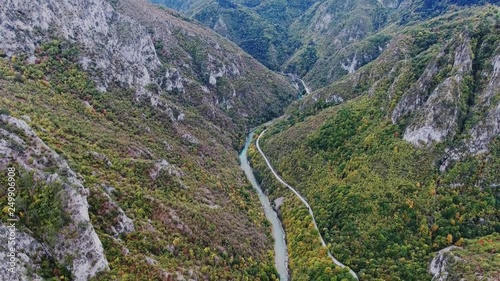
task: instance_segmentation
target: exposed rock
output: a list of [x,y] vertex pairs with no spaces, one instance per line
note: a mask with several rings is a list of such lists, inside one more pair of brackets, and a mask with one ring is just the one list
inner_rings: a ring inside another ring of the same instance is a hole
[[183,175],[182,171],[178,168],[171,164],[166,160],[165,159],[161,159],[156,163],[150,171],[149,174],[150,178],[154,180],[158,177],[161,171],[167,171],[169,175],[179,177]]
[[213,29],[221,34],[223,34],[227,33],[228,29],[226,24],[222,18],[220,16],[219,18],[213,27]]
[[106,205],[106,213],[114,213],[114,219],[112,223],[111,229],[112,235],[117,236],[121,234],[128,234],[135,231],[134,223],[133,222],[118,205],[107,193],[102,194],[107,198],[108,202]]
[[416,145],[443,141],[451,133],[453,133],[457,125],[456,121],[459,115],[459,109],[457,103],[457,99],[460,94],[459,82],[453,78],[448,78],[434,90],[430,97],[419,113],[420,115],[414,118],[417,119],[409,126],[407,128],[404,135],[404,139]]
[[382,7],[394,9],[398,7],[403,0],[377,0],[380,4]]
[[[53,247],[46,246],[46,241],[39,241],[57,262],[64,264],[68,257],[72,257],[72,262],[68,268],[76,280],[86,280],[101,271],[108,269],[108,263],[104,255],[102,245],[90,221],[88,210],[88,203],[86,198],[88,191],[69,166],[66,161],[44,143],[24,121],[5,115],[0,115],[0,123],[15,128],[15,132],[10,132],[5,129],[0,129],[0,166],[3,170],[9,163],[9,158],[13,160],[26,170],[34,173],[35,179],[50,182],[58,180],[62,185],[63,208],[70,218],[68,224],[59,231]],[[43,171],[49,167],[56,167],[58,171],[52,175]],[[30,263],[21,262],[21,267],[26,268]]]
[[329,13],[325,13],[324,15],[319,18],[315,25],[315,30],[318,31],[326,29],[330,24],[332,22],[333,16]]
[[[409,107],[417,110],[410,125],[406,128],[404,139],[416,145],[423,144],[425,145],[430,143],[443,141],[446,137],[454,135],[458,124],[458,119],[461,114],[460,105],[461,95],[463,95],[461,84],[465,75],[471,74],[472,70],[472,56],[473,56],[469,39],[465,38],[460,46],[456,49],[453,68],[457,70],[454,75],[447,78],[433,90],[431,94],[426,101],[422,103],[426,98],[422,95],[422,100],[414,99],[414,103]],[[393,112],[393,118],[399,114]],[[429,70],[429,73],[434,71]]]
[[185,114],[184,113],[180,113],[177,117],[177,121],[184,121],[185,117]]
[[457,257],[456,257],[448,253],[454,250],[459,248],[455,246],[451,246],[444,249],[440,250],[430,263],[429,269],[429,273],[433,275],[432,281],[444,281],[448,280],[449,271],[449,264],[456,262]]
[[24,115],[20,117],[26,122],[29,123],[31,122],[31,118],[27,115]]
[[114,81],[118,81],[127,86],[133,86],[137,88],[139,93],[144,93],[143,87],[152,81],[151,74],[160,64],[155,52],[153,42],[147,34],[146,29],[133,20],[116,12],[107,0],[88,0],[84,1],[68,0],[58,1],[54,0],[42,1],[19,0],[21,1],[5,0],[0,9],[0,33],[2,38],[0,46],[9,56],[22,51],[32,55],[43,37],[43,33],[50,33],[81,43],[84,47],[85,52],[80,60],[84,68],[102,71],[105,75],[96,77],[102,86],[106,87]]
[[488,75],[490,78],[485,90],[483,92],[478,99],[477,106],[486,112],[485,118],[480,120],[470,131],[471,138],[468,143],[469,151],[472,153],[480,153],[486,151],[488,145],[494,137],[500,135],[500,102],[497,98],[497,105],[493,104],[493,100],[500,95],[500,55],[496,55],[491,62],[494,70],[490,73],[484,73],[484,75]]
[[[432,82],[431,84],[433,78],[437,73],[439,69],[435,61],[432,61],[426,68],[415,84],[412,85],[410,89],[406,92],[396,106],[392,113],[392,122],[397,123],[401,118],[406,116],[412,113],[416,110],[423,104],[424,104],[427,98],[427,93],[429,92]],[[439,55],[436,57],[436,61],[445,54],[442,50]]]
[[165,74],[159,77],[158,79],[158,83],[162,89],[169,91],[175,90],[179,91],[183,93],[185,92],[185,89],[183,83],[183,79],[180,72],[175,68],[170,68],[165,70]]
[[[23,52],[36,61],[36,50],[42,44],[53,38],[63,39],[78,45],[80,51],[75,58],[97,83],[98,89],[102,91],[117,86],[135,89],[137,101],[144,99],[169,114],[171,102],[161,94],[165,92],[175,91],[188,94],[183,102],[196,103],[201,106],[201,101],[193,97],[203,84],[216,86],[218,77],[226,77],[229,85],[237,85],[246,91],[242,96],[232,96],[231,92],[223,93],[227,99],[231,99],[231,103],[255,115],[260,115],[261,111],[275,111],[274,104],[293,100],[293,92],[286,80],[269,71],[232,44],[199,25],[187,22],[172,12],[154,7],[144,0],[121,0],[117,1],[97,0],[50,0],[46,1],[8,0],[0,6],[0,49],[10,56]],[[263,105],[250,105],[247,100],[257,94]],[[254,84],[249,74],[262,76],[263,84]],[[193,46],[195,42],[200,54],[194,54],[193,49],[187,46]],[[208,91],[214,98],[217,91]]]
[[154,260],[154,259],[147,256],[145,256],[145,261],[146,259],[147,264],[152,265],[157,265],[158,263],[158,261]]
[[192,144],[199,144],[200,142],[197,138],[188,133],[184,133],[182,136],[183,139]]
[[17,280],[19,276],[19,280],[26,281],[31,280],[36,281],[40,281],[44,280],[33,272],[40,268],[41,259],[47,259],[50,255],[45,246],[26,233],[15,229],[16,234],[15,245],[17,262],[15,267],[16,271],[20,273],[20,276],[17,274],[13,274],[8,270],[10,266],[8,262],[9,258],[7,255],[9,251],[7,247],[8,236],[10,232],[8,227],[2,223],[0,223],[0,240],[6,242],[0,244],[0,260],[3,260],[0,264],[0,276],[7,278],[3,280]]
[[341,65],[344,70],[348,71],[349,75],[350,74],[355,72],[357,68],[356,67],[358,62],[355,54],[351,59],[347,61],[347,64],[342,63],[342,65]]

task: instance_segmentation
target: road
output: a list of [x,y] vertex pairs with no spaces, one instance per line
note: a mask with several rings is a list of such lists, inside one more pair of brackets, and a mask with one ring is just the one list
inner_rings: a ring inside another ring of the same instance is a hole
[[[266,128],[259,136],[257,139],[256,144],[257,149],[264,159],[268,167],[277,180],[284,185],[294,193],[304,204],[308,209],[310,215],[314,224],[314,226],[318,231],[320,239],[322,244],[328,251],[328,255],[336,265],[344,269],[346,266],[336,259],[330,252],[318,228],[313,211],[308,202],[302,197],[298,191],[283,180],[276,172],[272,166],[270,162],[262,150],[260,146],[259,142],[261,138],[267,130]],[[355,272],[349,269],[352,276],[358,280],[359,280]]]

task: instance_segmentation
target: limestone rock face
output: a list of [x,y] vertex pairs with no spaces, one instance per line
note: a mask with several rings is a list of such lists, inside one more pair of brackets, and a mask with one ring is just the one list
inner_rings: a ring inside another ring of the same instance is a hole
[[[154,106],[168,112],[178,109],[173,103],[209,107],[217,115],[223,115],[228,110],[234,108],[237,113],[235,117],[258,116],[263,112],[276,116],[284,106],[294,98],[293,88],[284,77],[271,72],[233,44],[217,35],[213,32],[192,22],[188,22],[173,11],[158,8],[144,0],[133,1],[129,0],[110,1],[104,0],[52,0],[46,1],[8,0],[3,2],[0,8],[0,49],[4,56],[12,57],[22,53],[28,56],[28,62],[34,63],[38,60],[37,51],[41,44],[54,39],[68,41],[79,46],[79,53],[75,54],[80,64],[97,83],[98,88],[103,91],[116,87],[130,88],[135,90],[137,99],[144,98]],[[173,101],[166,96],[181,93],[180,100]],[[236,89],[244,89],[241,95],[232,95]],[[223,99],[227,100],[227,105],[216,102]],[[217,116],[213,120],[223,119]]]
[[489,75],[490,78],[485,90],[479,95],[477,105],[478,110],[485,112],[484,116],[470,131],[471,138],[467,145],[471,153],[480,153],[486,151],[488,145],[494,137],[500,135],[500,103],[497,98],[497,104],[494,104],[495,94],[498,98],[500,86],[500,55],[496,55],[490,62],[493,70],[489,73],[484,73],[484,75]]
[[448,268],[450,262],[454,262],[458,258],[448,254],[453,250],[459,248],[455,246],[451,246],[444,249],[440,250],[430,263],[429,267],[429,271],[433,276],[432,281],[444,281],[448,280],[449,273]]
[[[38,269],[41,259],[50,255],[48,251],[44,245],[36,240],[32,237],[24,232],[16,231],[16,245],[18,261],[15,268],[17,272],[20,272],[20,280],[25,281],[25,280],[42,281],[43,279],[39,276],[33,273],[29,273],[29,271]],[[0,266],[0,276],[7,278],[10,277],[14,280],[15,276],[11,275],[7,262],[3,262]],[[8,241],[9,229],[6,224],[0,223],[0,238],[3,241]],[[6,243],[2,243],[0,246],[0,258],[4,261],[8,261]]]
[[[415,100],[415,104],[409,106],[413,108],[418,108],[413,119],[414,121],[407,127],[404,135],[404,139],[412,143],[417,145],[421,143],[425,144],[442,141],[447,137],[455,134],[458,124],[458,120],[461,114],[467,114],[460,111],[460,104],[462,93],[462,81],[467,74],[471,75],[472,67],[472,52],[470,44],[470,40],[466,39],[456,50],[453,68],[457,69],[454,75],[447,78],[435,88],[427,99],[425,103],[421,104],[419,100]],[[392,115],[398,115],[398,110],[404,106],[400,106]],[[410,91],[407,95],[411,95]]]
[[[37,267],[35,256],[40,255],[49,255],[59,263],[64,264],[69,257],[73,261],[67,266],[76,280],[87,280],[101,271],[108,269],[108,262],[104,254],[102,244],[90,222],[87,199],[88,191],[66,161],[50,148],[37,136],[26,122],[6,115],[0,115],[0,122],[3,126],[0,130],[0,168],[4,170],[10,165],[9,159],[11,159],[25,170],[33,173],[35,180],[49,182],[59,182],[62,186],[62,208],[69,218],[68,223],[61,229],[57,233],[53,243],[43,240],[39,241],[26,233],[20,233],[21,244],[17,248],[26,250],[25,257],[19,260],[19,268],[24,269]],[[51,173],[44,171],[49,167],[55,167],[57,172]],[[29,271],[23,271],[23,278],[29,278]],[[0,252],[3,256],[7,251],[3,248]],[[5,226],[0,226],[0,230],[5,231]],[[25,243],[28,247],[22,247]]]

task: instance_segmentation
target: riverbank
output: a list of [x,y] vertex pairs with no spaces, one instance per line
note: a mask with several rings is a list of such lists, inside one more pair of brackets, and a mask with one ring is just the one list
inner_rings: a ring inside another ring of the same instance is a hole
[[[266,129],[260,133],[256,141],[256,145],[257,149],[263,158],[267,165],[267,166],[276,179],[283,185],[287,187],[291,191],[295,194],[306,207],[308,211],[314,225],[315,230],[317,230],[319,238],[323,247],[326,247],[328,255],[336,265],[342,268],[348,268],[334,257],[329,250],[318,228],[314,214],[312,209],[306,199],[300,195],[298,191],[283,180],[276,172],[265,154],[260,147],[259,142],[261,138],[267,130]],[[349,273],[357,280],[359,280],[355,272],[349,269]]]
[[276,179],[267,166],[264,159],[255,146],[251,146],[248,150],[248,156],[252,165],[254,174],[263,189],[266,190],[267,196],[265,196],[274,200],[283,196],[283,203],[280,208],[280,212],[282,219],[282,224],[286,232],[286,237],[290,275],[290,280],[321,280],[325,278],[330,279],[336,277],[340,280],[356,280],[349,272],[348,268],[342,268],[336,265],[328,255],[328,248],[321,243],[319,233],[312,221],[306,206],[298,197]]
[[274,241],[275,262],[276,268],[280,276],[280,281],[289,281],[288,258],[288,252],[285,237],[285,232],[277,213],[273,208],[269,199],[263,191],[257,181],[248,160],[247,155],[248,150],[253,138],[254,134],[252,131],[247,137],[244,148],[242,150],[239,155],[241,168],[256,191],[263,208],[265,216],[271,224]]

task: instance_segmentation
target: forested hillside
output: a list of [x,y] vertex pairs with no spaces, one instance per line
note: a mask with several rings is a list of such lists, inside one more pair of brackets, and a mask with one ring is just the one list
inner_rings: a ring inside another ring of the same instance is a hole
[[[479,275],[488,280],[497,280],[498,272],[494,247],[498,242],[496,236],[486,236],[500,231],[498,212],[499,200],[499,117],[500,14],[497,7],[484,7],[455,12],[408,27],[400,31],[376,60],[352,74],[294,104],[287,112],[288,117],[271,126],[261,142],[263,149],[280,175],[305,196],[313,209],[321,231],[334,255],[357,273],[361,280],[431,280],[429,267],[436,251],[450,246],[479,245],[466,247],[453,253],[461,258],[448,257],[442,268],[451,272],[448,280],[480,280]],[[291,270],[297,272],[309,265],[300,259],[312,243],[307,233],[295,236],[298,227],[294,222],[304,219],[304,213],[292,194],[273,179],[259,155],[253,153],[253,163],[272,198],[285,197],[283,221],[292,242],[288,245],[299,248],[291,253]],[[312,270],[298,275],[301,280],[311,280]]]
[[[499,4],[498,0],[472,0],[468,1],[456,0],[437,1],[419,0],[357,0],[349,1],[327,0],[322,1],[316,0],[301,1],[293,0],[193,0],[189,8],[180,10],[186,15],[213,29],[234,42],[265,65],[275,70],[297,74],[310,84],[313,89],[319,89],[351,73],[375,59],[381,54],[394,34],[403,27],[427,19],[438,16],[444,13],[469,7],[489,4]],[[155,2],[175,9],[185,1],[158,1]]]

